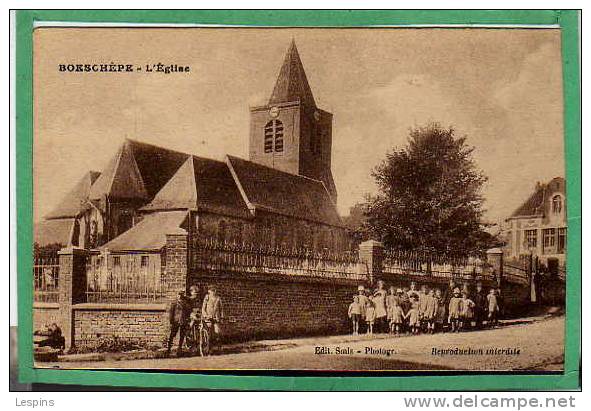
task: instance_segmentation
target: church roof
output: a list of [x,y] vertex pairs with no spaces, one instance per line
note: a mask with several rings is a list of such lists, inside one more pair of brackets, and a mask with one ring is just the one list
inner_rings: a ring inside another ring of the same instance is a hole
[[191,155],[148,205],[144,206],[141,210],[186,209],[194,209],[247,218],[251,216],[243,200],[235,182],[226,163],[220,161],[192,156]]
[[161,189],[187,159],[189,155],[160,147],[127,139],[106,167],[101,176],[93,186],[90,195],[90,199],[99,199],[106,195],[112,198],[125,199],[134,199],[147,200],[155,196],[157,192]]
[[510,218],[523,217],[544,216],[548,196],[553,193],[560,192],[565,193],[565,180],[561,177],[556,177],[546,184],[538,184],[535,190],[525,202],[512,214]]
[[334,226],[342,226],[342,222],[326,188],[322,182],[303,176],[288,173],[252,162],[231,156],[227,156],[227,161],[244,197],[250,208],[257,209]]
[[70,246],[73,227],[76,218],[63,218],[61,219],[56,219],[46,220],[39,222],[34,225],[34,242],[36,243],[41,247],[53,244],[60,244],[64,247]]
[[100,173],[96,171],[88,171],[83,177],[64,197],[61,201],[50,213],[45,216],[45,219],[49,219],[70,218],[77,217],[79,213],[83,212],[87,207],[86,203],[92,186],[99,177]]
[[101,250],[107,249],[110,251],[123,251],[140,250],[144,251],[153,250],[159,250],[166,245],[166,234],[171,234],[181,232],[184,227],[185,229],[188,211],[166,211],[164,212],[156,212],[145,216],[139,223],[104,245],[99,248]]
[[312,107],[316,107],[315,101],[310,87],[294,40],[290,45],[279,73],[276,83],[269,101],[269,105],[299,100],[302,104],[306,104]]

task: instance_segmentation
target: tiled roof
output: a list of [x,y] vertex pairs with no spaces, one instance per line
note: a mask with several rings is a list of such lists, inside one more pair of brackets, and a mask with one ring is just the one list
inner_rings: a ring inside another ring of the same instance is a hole
[[101,199],[105,194],[112,198],[125,199],[134,199],[147,200],[154,197],[158,191],[162,188],[186,160],[190,155],[131,140],[126,140],[117,153],[111,160],[91,190],[91,199]]
[[92,186],[100,176],[100,173],[95,171],[89,171],[74,187],[50,213],[44,217],[47,219],[53,219],[69,217],[76,217],[87,208],[87,202]]
[[305,177],[284,172],[245,160],[234,157],[228,155],[227,160],[232,170],[249,206],[262,210],[335,226],[342,226],[342,222],[332,201],[327,190],[322,182]]
[[63,219],[57,219],[45,220],[35,224],[34,227],[34,242],[43,247],[52,244],[60,244],[64,247],[70,246],[72,232],[75,218],[65,218]]
[[137,224],[125,232],[109,242],[100,247],[101,250],[107,249],[111,251],[155,250],[160,250],[166,243],[166,234],[176,233],[179,232],[179,228],[185,228],[188,212],[186,211],[165,211],[148,214]]
[[144,206],[141,210],[190,209],[196,209],[246,218],[251,216],[226,163],[210,159],[191,156],[187,160],[148,205]]
[[297,48],[293,40],[288,50],[281,68],[273,91],[269,101],[269,105],[286,102],[295,101],[299,101],[312,107],[316,107],[313,95],[306,76]]
[[556,192],[565,192],[565,180],[561,177],[556,177],[546,184],[541,184],[537,185],[535,191],[530,196],[511,216],[511,218],[518,217],[524,217],[543,216],[546,210],[545,209],[546,201],[549,195]]

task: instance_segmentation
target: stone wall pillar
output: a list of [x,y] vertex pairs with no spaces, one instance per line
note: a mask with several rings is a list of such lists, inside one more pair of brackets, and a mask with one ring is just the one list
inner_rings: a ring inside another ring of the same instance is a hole
[[384,247],[381,242],[373,240],[369,240],[359,244],[359,258],[361,263],[367,271],[368,275],[368,280],[369,285],[373,286],[376,280],[382,277],[382,273],[384,254]]
[[84,249],[75,247],[63,248],[58,252],[60,269],[59,274],[58,286],[59,294],[58,298],[59,308],[59,321],[58,325],[61,329],[66,342],[66,350],[75,346],[74,335],[74,324],[73,305],[85,301],[86,281],[86,264],[88,256],[88,251]]
[[502,249],[498,248],[495,248],[487,250],[487,261],[493,268],[496,278],[498,287],[501,287],[502,283],[503,275],[503,253]]
[[162,279],[167,288],[167,296],[170,300],[175,299],[179,291],[186,291],[189,274],[189,252],[188,233],[184,230],[180,228],[179,229],[166,235],[165,256],[165,267]]

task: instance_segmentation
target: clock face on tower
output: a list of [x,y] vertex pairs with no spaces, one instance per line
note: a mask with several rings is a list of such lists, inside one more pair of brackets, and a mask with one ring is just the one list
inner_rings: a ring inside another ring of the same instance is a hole
[[279,108],[277,106],[273,106],[269,111],[269,115],[273,118],[276,118],[279,114]]
[[314,115],[314,119],[317,121],[321,120],[320,119],[320,113],[319,111],[315,111],[313,115]]

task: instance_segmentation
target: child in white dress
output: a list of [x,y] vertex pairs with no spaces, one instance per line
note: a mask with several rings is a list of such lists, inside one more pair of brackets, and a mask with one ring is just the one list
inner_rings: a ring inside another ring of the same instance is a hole
[[366,312],[367,332],[368,336],[373,334],[373,328],[376,317],[376,313],[375,306],[373,300],[373,296],[369,296],[368,302],[366,308]]

